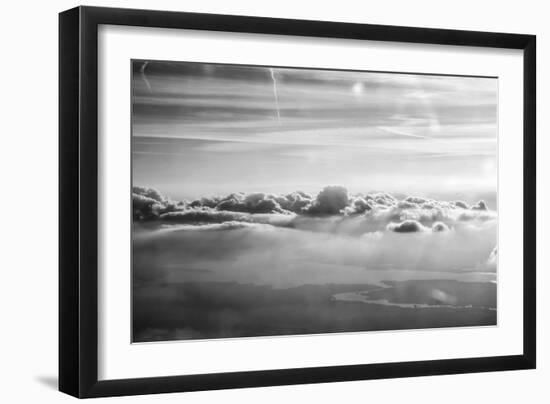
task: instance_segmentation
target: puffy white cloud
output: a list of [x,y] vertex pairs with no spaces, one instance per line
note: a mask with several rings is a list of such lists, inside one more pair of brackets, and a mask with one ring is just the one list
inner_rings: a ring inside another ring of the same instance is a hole
[[386,206],[387,207],[396,205],[399,202],[396,198],[391,195],[387,193],[376,193],[371,195],[367,195],[366,199],[369,201],[371,200],[375,202],[375,204],[382,206]]
[[484,200],[480,200],[477,204],[471,207],[472,210],[476,210],[487,211],[488,209],[488,207]]
[[347,189],[341,186],[327,186],[318,194],[316,199],[307,209],[305,213],[317,215],[336,215],[342,213],[349,203],[349,198]]
[[431,200],[420,197],[413,196],[409,196],[405,198],[404,201],[418,206],[431,201]]
[[200,199],[192,201],[189,205],[189,206],[194,208],[198,207],[202,207],[215,208],[220,202],[221,198],[214,197],[210,198],[204,197]]
[[401,209],[410,209],[417,208],[418,206],[417,204],[404,200],[398,202],[397,207]]
[[259,193],[253,193],[245,196],[243,201],[245,208],[248,213],[280,213],[284,211],[276,200],[276,196],[271,194]]
[[351,198],[349,205],[345,208],[345,212],[347,215],[362,214],[373,209],[373,205],[361,196],[357,196]]
[[462,201],[454,201],[453,203],[456,207],[464,209],[469,209],[469,205]]
[[132,189],[133,194],[135,194],[152,199],[158,202],[162,202],[166,200],[165,199],[163,195],[157,190],[153,188],[142,187],[138,186],[134,186]]
[[223,197],[205,197],[193,201],[188,205],[193,208],[201,208],[206,207],[224,211],[243,212],[254,214],[261,213],[303,213],[308,206],[310,206],[314,198],[306,193],[299,191],[284,195],[280,195],[257,192],[248,194],[240,193],[233,193]]
[[283,209],[296,213],[303,213],[306,208],[312,203],[314,198],[310,195],[306,193],[301,191],[297,191],[286,195],[277,197],[278,202]]
[[413,233],[430,231],[434,234],[469,226],[473,229],[496,225],[497,213],[490,210],[485,202],[479,201],[476,205],[470,206],[460,200],[450,202],[414,196],[410,196],[400,199],[386,193],[359,194],[351,195],[343,186],[327,186],[315,197],[300,191],[287,194],[249,193],[233,193],[223,197],[206,197],[190,202],[174,202],[153,188],[134,187],[133,200],[134,221],[158,220],[171,224],[201,226],[229,222],[256,223],[316,232],[344,234],[355,237],[360,237],[367,233],[391,231],[398,233]]
[[133,216],[134,220],[142,221],[143,220],[152,220],[157,218],[164,213],[184,208],[185,204],[182,202],[174,202],[164,197],[158,190],[151,188],[139,187],[135,186],[132,190],[132,194]]
[[244,194],[240,193],[233,193],[221,199],[215,207],[220,210],[229,211],[233,211],[238,212],[244,210]]

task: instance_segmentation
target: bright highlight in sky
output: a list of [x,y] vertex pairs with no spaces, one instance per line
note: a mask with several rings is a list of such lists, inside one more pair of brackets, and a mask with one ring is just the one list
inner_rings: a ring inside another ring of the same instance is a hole
[[352,90],[355,96],[360,96],[363,94],[364,90],[364,88],[363,83],[359,82],[357,82],[353,85]]

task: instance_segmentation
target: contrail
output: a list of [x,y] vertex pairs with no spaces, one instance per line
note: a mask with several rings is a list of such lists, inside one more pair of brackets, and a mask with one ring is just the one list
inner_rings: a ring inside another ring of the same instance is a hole
[[378,128],[393,134],[409,137],[425,139],[434,139],[430,137],[429,136],[421,135],[414,134],[401,129],[400,127],[396,127],[378,126]]
[[142,78],[146,85],[150,93],[152,93],[152,90],[149,82],[146,76],[145,71],[146,66],[147,68],[148,62],[144,62],[142,66],[141,67],[140,71]]
[[273,82],[273,90],[276,106],[277,113],[278,123],[281,124],[280,115],[280,110],[278,97],[277,84],[273,68],[270,68],[271,77]]

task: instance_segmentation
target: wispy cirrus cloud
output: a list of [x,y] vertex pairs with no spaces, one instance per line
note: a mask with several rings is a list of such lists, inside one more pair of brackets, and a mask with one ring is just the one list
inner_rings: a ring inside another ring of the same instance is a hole
[[435,195],[435,191],[445,188],[447,193],[479,195],[493,192],[496,188],[497,79],[402,74],[173,62],[138,61],[134,63],[132,110],[133,124],[134,179],[138,182],[156,184],[179,198],[205,194],[219,188],[249,192],[259,188],[278,193],[299,189],[310,192],[328,183],[339,183],[354,191],[364,187],[401,192],[420,192]]

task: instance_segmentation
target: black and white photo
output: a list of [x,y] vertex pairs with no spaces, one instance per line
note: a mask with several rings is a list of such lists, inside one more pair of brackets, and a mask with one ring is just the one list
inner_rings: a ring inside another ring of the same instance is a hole
[[[323,14],[302,7],[301,19],[260,16],[79,6],[59,14],[59,216],[58,337],[59,390],[74,397],[85,398],[369,380],[425,376],[537,369],[537,233],[537,37],[503,20],[500,32],[481,31],[459,22],[416,26],[414,21],[355,16],[353,22],[342,14]],[[374,396],[388,393],[384,386]]]
[[495,326],[497,322],[497,142],[498,78],[482,77],[334,70],[142,60],[132,60],[132,341],[141,342],[462,327]]

